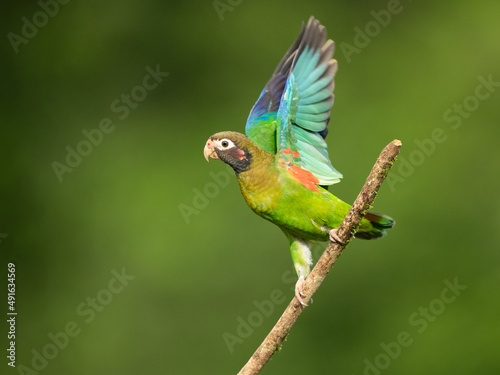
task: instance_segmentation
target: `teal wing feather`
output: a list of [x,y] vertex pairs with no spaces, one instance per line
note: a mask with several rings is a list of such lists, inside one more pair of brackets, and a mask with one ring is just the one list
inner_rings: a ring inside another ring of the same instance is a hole
[[281,100],[299,45],[303,38],[305,30],[303,23],[300,35],[284,56],[273,73],[252,109],[247,120],[245,131],[247,136],[262,149],[276,155],[278,142],[277,139],[278,117],[278,111],[280,107]]
[[326,29],[312,16],[307,25],[294,45],[296,50],[289,54],[292,61],[277,114],[277,152],[279,152],[279,165],[301,173],[297,175],[302,178],[309,176],[308,181],[322,186],[336,184],[343,176],[332,165],[329,158],[327,145],[324,139],[328,131],[327,126],[333,101],[334,76],[337,69],[337,62],[333,58],[334,44],[332,40],[326,41]]

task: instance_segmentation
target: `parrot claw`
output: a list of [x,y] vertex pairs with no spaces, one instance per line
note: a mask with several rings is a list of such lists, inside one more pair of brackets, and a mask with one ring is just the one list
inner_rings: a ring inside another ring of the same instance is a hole
[[339,243],[340,244],[344,244],[344,243],[339,237],[337,233],[338,229],[332,229],[329,233],[329,235],[330,241]]
[[[306,296],[304,292],[303,291],[303,285],[305,281],[305,278],[302,276],[300,276],[295,286],[295,296],[303,307],[309,306],[308,305],[308,304],[304,302],[303,298]],[[313,303],[312,297],[310,300],[311,303]]]

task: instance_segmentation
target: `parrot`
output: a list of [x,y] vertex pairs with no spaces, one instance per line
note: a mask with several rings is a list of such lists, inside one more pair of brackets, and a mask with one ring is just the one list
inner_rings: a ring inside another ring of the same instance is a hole
[[[204,159],[219,159],[233,168],[243,197],[248,206],[258,215],[279,227],[288,239],[293,264],[298,277],[295,287],[295,295],[300,303],[305,307],[303,285],[312,268],[311,248],[314,243],[328,240],[342,243],[336,232],[351,206],[335,196],[328,190],[329,186],[338,183],[343,176],[333,166],[330,160],[326,141],[330,112],[334,102],[334,79],[338,64],[333,58],[334,42],[330,39],[326,40],[326,28],[312,15],[306,26],[302,23],[300,34],[281,60],[250,112],[245,127],[245,134],[232,131],[225,131],[214,134],[207,140],[204,149]],[[392,228],[395,222],[391,217],[369,211],[362,220],[354,237],[362,239],[376,239],[386,235],[386,230]]]

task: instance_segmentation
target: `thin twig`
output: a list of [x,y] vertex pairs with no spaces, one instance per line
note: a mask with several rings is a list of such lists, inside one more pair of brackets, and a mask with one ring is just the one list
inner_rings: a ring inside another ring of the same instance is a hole
[[[360,222],[372,204],[381,185],[393,164],[402,144],[399,140],[394,140],[384,148],[371,171],[361,191],[338,229],[338,235],[344,244],[330,242],[315,266],[303,284],[303,291],[305,295],[304,302],[308,302],[319,287],[337,259],[350,241],[358,228]],[[291,328],[304,308],[295,296],[278,321],[262,343],[238,374],[239,375],[249,375],[258,374],[271,357],[281,346]]]

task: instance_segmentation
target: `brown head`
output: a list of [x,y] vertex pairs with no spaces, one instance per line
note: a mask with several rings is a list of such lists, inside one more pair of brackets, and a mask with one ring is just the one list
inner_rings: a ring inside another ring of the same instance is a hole
[[236,173],[244,172],[250,168],[255,151],[260,150],[256,144],[249,139],[246,135],[237,132],[227,131],[214,134],[207,141],[204,150],[204,155],[207,161],[209,161],[209,157],[215,159],[219,159],[232,167]]

